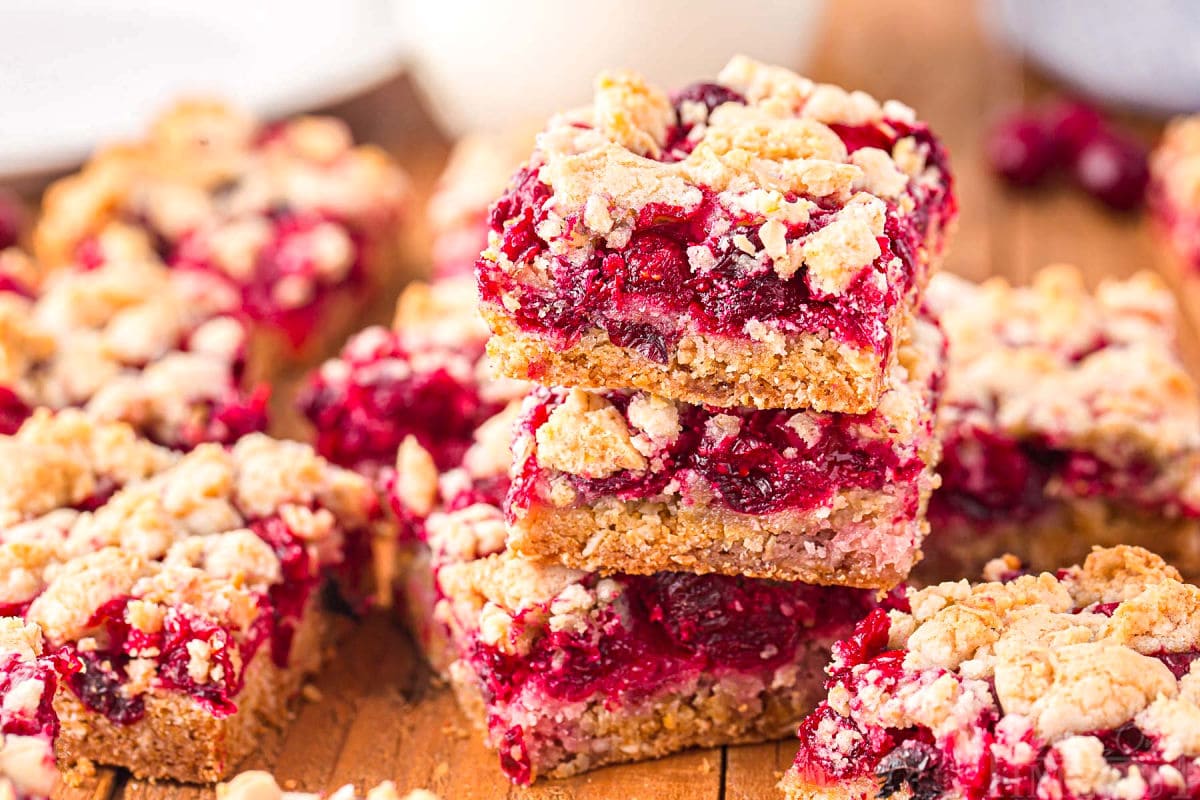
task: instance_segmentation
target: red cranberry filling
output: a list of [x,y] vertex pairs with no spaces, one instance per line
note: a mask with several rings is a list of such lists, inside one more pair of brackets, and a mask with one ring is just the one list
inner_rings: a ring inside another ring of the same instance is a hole
[[606,612],[601,639],[569,631],[548,631],[534,642],[532,652],[519,658],[478,642],[472,650],[492,701],[508,702],[527,685],[557,699],[576,701],[595,696],[608,697],[613,705],[645,697],[659,689],[665,681],[690,671],[733,670],[770,670],[791,660],[799,643],[851,624],[870,608],[872,593],[841,588],[778,583],[726,576],[661,573],[649,576],[619,576],[614,579],[623,587],[628,613]]
[[[842,341],[879,350],[886,357],[890,343],[886,321],[924,271],[918,255],[929,235],[956,214],[948,176],[943,184],[920,198],[915,212],[903,218],[890,208],[880,246],[883,254],[842,295],[820,296],[811,290],[801,274],[782,282],[770,268],[747,272],[731,239],[740,232],[759,248],[758,218],[723,208],[710,193],[694,208],[656,206],[643,209],[627,248],[617,251],[599,244],[582,264],[561,256],[553,257],[546,287],[532,287],[481,258],[477,268],[483,302],[500,305],[505,294],[520,297],[520,306],[512,314],[523,328],[551,336],[563,347],[572,345],[587,331],[602,328],[617,345],[633,348],[648,358],[663,362],[682,334],[681,318],[687,318],[700,332],[744,338],[747,321],[777,322],[793,333],[831,332]],[[491,212],[491,229],[501,235],[501,253],[520,264],[546,252],[548,244],[536,233],[552,191],[528,168],[521,170]],[[835,127],[851,151],[863,145],[891,148],[896,140],[910,135],[929,148],[929,162],[945,171],[945,153],[925,128],[890,121],[889,126]],[[790,226],[788,241],[813,233],[831,220],[837,209],[825,202],[805,223]],[[688,247],[706,247],[716,262],[712,269],[693,274],[686,257]],[[707,104],[723,97],[714,88],[691,89]],[[899,259],[900,269],[888,270],[893,259]],[[884,282],[874,279],[876,273],[889,276]]]
[[11,389],[7,387],[0,386],[0,435],[11,435],[16,433],[25,421],[32,413],[33,409],[28,405]]
[[[364,358],[346,359],[352,373],[345,381],[329,382],[318,373],[299,398],[300,409],[316,428],[316,448],[323,456],[340,465],[353,467],[387,465],[393,462],[400,443],[411,434],[431,453],[439,469],[448,469],[460,463],[477,427],[504,407],[499,403],[483,400],[474,381],[464,381],[441,367],[430,371],[412,371],[403,378],[388,377],[372,367],[385,358],[408,363],[413,355],[394,333],[385,344]],[[482,358],[482,344],[476,352],[464,354],[471,359]]]
[[[837,490],[850,488],[879,489],[886,485],[913,483],[925,467],[919,457],[902,458],[886,440],[862,438],[857,428],[870,422],[876,412],[860,415],[832,413],[813,418],[820,431],[815,440],[803,438],[787,421],[797,412],[770,410],[732,409],[711,410],[698,406],[683,406],[680,417],[680,434],[661,456],[663,467],[643,474],[625,471],[601,479],[569,476],[581,503],[603,496],[615,496],[623,500],[635,500],[659,494],[672,480],[686,486],[695,478],[714,490],[719,501],[735,512],[759,515],[793,509],[807,509],[827,501]],[[541,469],[531,461],[517,478],[509,498],[510,507],[526,507],[544,491]],[[703,434],[707,422],[717,413],[735,415],[742,421],[737,435],[717,439]],[[552,401],[548,391],[541,390],[546,401],[525,419],[530,436],[547,419]],[[630,395],[612,391],[607,398],[624,411]]]
[[[321,269],[314,261],[304,242],[305,238],[319,225],[336,220],[321,214],[281,209],[272,214],[272,239],[259,253],[251,275],[244,281],[231,279],[227,272],[211,262],[208,245],[201,231],[192,231],[179,241],[167,263],[174,268],[199,270],[212,274],[233,285],[241,292],[243,312],[252,320],[265,323],[283,332],[292,346],[301,347],[317,329],[321,321],[321,312],[329,297],[330,285],[321,278]],[[296,277],[313,284],[313,295],[295,305],[283,304],[275,294],[281,280]],[[356,255],[344,283],[348,285],[359,285],[364,277],[364,244],[361,236],[347,229],[354,242]]]
[[50,656],[31,661],[23,660],[17,653],[9,653],[0,663],[0,703],[18,686],[28,681],[42,681],[44,689],[36,709],[29,715],[23,708],[19,714],[0,707],[0,733],[27,736],[41,736],[51,739],[57,736],[59,725],[58,717],[53,708],[52,700],[57,686],[56,665],[61,660],[64,673],[69,675],[72,670],[69,659]]
[[[1041,437],[1019,439],[982,428],[973,427],[954,431],[943,439],[943,457],[939,467],[943,486],[932,496],[930,512],[935,519],[962,517],[973,521],[1026,520],[1035,516],[1051,503],[1046,486],[1055,479],[1075,496],[1108,498],[1136,505],[1177,502],[1178,498],[1144,497],[1142,491],[1156,476],[1156,467],[1148,462],[1136,462],[1119,466],[1106,463],[1090,453],[1058,448]],[[1200,513],[1199,509],[1183,508],[1184,514]]]

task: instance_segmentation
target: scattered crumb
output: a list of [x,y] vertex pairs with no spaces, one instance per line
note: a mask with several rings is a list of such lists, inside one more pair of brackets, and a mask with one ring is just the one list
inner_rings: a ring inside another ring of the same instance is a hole
[[314,684],[308,683],[303,686],[301,692],[303,698],[308,701],[314,703],[320,702],[323,698],[323,693]]
[[286,790],[291,791],[298,789],[299,785],[298,781],[294,779],[287,779],[283,782],[283,786]]
[[703,774],[710,774],[713,770],[713,766],[711,762],[708,758],[702,758],[700,766],[700,772]]
[[446,776],[450,773],[450,768],[448,762],[439,762],[436,766],[433,773],[433,778],[438,779]]

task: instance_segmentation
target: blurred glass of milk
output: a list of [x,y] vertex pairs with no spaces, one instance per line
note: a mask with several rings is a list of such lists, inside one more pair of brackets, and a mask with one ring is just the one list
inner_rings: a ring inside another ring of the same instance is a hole
[[732,55],[743,53],[766,62],[803,69],[819,32],[824,0],[610,0],[583,3],[562,0],[393,0],[404,44],[412,56],[415,73],[433,111],[452,135],[477,130],[503,130],[530,118],[539,118],[589,102],[593,77],[604,69],[632,68],[664,88],[675,89],[701,79],[713,77]]

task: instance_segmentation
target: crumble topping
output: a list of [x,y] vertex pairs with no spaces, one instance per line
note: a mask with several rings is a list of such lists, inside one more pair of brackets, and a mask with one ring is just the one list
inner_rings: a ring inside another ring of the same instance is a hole
[[[102,231],[110,221],[125,219],[146,220],[150,227],[173,243],[210,223],[220,232],[227,223],[266,218],[274,208],[286,208],[299,212],[331,213],[366,230],[391,224],[408,191],[404,176],[381,149],[371,146],[354,146],[347,126],[336,118],[300,117],[266,128],[241,113],[214,101],[181,102],[154,122],[145,140],[104,148],[77,174],[54,183],[46,193],[43,216],[34,233],[37,256],[51,267],[71,261],[79,242]],[[236,274],[256,241],[251,228],[235,228],[234,239],[216,246],[224,256],[230,246],[241,254],[219,260]],[[329,268],[339,260],[334,252]],[[318,253],[327,244],[316,243]]]
[[646,467],[645,459],[635,446],[624,418],[603,396],[578,389],[571,389],[536,432],[539,462],[550,468],[594,478],[601,478],[622,470],[640,470]]
[[[1175,350],[1176,307],[1172,295],[1158,277],[1146,271],[1125,280],[1106,280],[1091,295],[1076,268],[1057,264],[1039,271],[1029,287],[1014,287],[999,278],[977,285],[948,274],[935,275],[927,292],[930,308],[939,315],[949,341],[949,362],[939,426],[942,438],[954,451],[942,464],[947,483],[969,494],[988,470],[972,448],[982,436],[1047,453],[1046,461],[1087,458],[1095,463],[1076,474],[1053,477],[1044,489],[1048,497],[1096,494],[1127,499],[1136,505],[1158,508],[1169,514],[1194,513],[1200,504],[1200,395]],[[960,464],[958,474],[945,474],[951,464]]]
[[[891,610],[886,639],[846,641],[836,646],[828,700],[801,729],[802,749],[796,765],[816,753],[813,769],[844,777],[860,772],[885,780],[906,746],[894,741],[860,765],[851,756],[867,738],[914,728],[931,761],[947,768],[936,776],[917,766],[901,786],[928,779],[938,787],[929,796],[952,795],[976,774],[991,780],[1030,780],[1039,785],[1038,796],[1057,796],[1049,783],[1060,779],[1074,797],[1144,797],[1149,786],[1179,786],[1200,762],[1199,707],[1200,588],[1182,582],[1178,572],[1146,550],[1122,546],[1094,550],[1083,565],[1037,575],[1014,572],[1012,560],[994,564],[1008,579],[972,585],[964,580],[907,592],[911,611]],[[873,637],[870,619],[859,626],[858,636]],[[1134,750],[1114,750],[1114,741],[1132,742]]]

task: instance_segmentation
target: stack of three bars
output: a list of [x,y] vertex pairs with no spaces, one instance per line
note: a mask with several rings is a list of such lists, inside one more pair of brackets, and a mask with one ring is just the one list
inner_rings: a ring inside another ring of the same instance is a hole
[[[594,106],[553,119],[530,159],[492,209],[490,241],[476,269],[493,359],[508,377],[544,383],[477,428],[471,441],[451,441],[417,430],[400,445],[391,496],[404,528],[428,545],[426,569],[414,570],[410,592],[432,660],[448,674],[466,708],[483,725],[509,776],[521,782],[679,750],[786,735],[818,696],[829,647],[906,575],[919,555],[938,450],[932,424],[945,343],[920,312],[922,289],[942,250],[954,203],[943,151],[910,110],[738,58],[717,79],[668,97],[629,74],[600,78]],[[429,374],[459,375],[458,387],[496,403],[497,385],[478,370],[453,365],[485,337],[466,319],[457,346],[412,347],[423,327],[401,316],[391,340],[378,331],[353,350],[386,350],[395,369],[355,353],[325,371],[308,409],[316,420],[365,382],[385,381],[392,397],[416,397]]]

